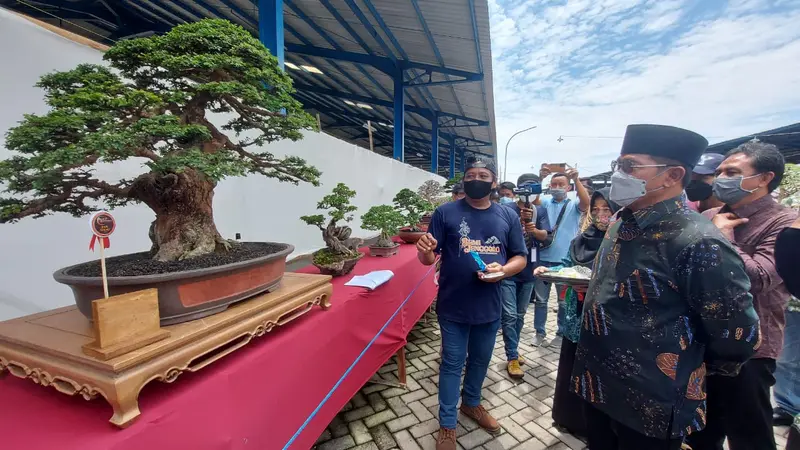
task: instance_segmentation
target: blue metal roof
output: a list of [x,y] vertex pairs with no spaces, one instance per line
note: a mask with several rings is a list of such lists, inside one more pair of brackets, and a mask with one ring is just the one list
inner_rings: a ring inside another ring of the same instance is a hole
[[784,156],[787,162],[796,163],[800,163],[800,122],[790,125],[722,142],[713,144],[708,147],[707,152],[711,152],[724,154],[742,144],[755,138],[760,141],[770,143],[776,145]]
[[[488,8],[486,0],[116,0],[0,0],[1,5],[107,44],[119,39],[151,32],[160,33],[177,24],[212,17],[225,18],[241,25],[256,35],[270,32],[263,19],[267,7],[283,4],[282,14],[286,69],[294,79],[298,97],[310,112],[319,113],[323,131],[342,139],[368,148],[367,120],[372,123],[375,151],[387,156],[400,155],[392,147],[397,138],[393,125],[396,86],[404,92],[405,132],[404,161],[430,171],[432,151],[438,153],[438,173],[447,176],[452,144],[461,157],[461,150],[492,158],[496,155]],[[438,134],[437,145],[433,145],[432,136]]]

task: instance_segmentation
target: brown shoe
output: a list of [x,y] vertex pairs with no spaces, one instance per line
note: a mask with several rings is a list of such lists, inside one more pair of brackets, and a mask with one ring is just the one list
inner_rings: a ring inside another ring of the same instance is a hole
[[457,450],[456,439],[456,430],[454,429],[440,428],[437,440],[436,446],[436,450]]
[[460,410],[463,414],[477,422],[480,427],[493,434],[497,434],[502,431],[500,426],[496,419],[493,418],[486,410],[483,406],[469,407],[462,404]]
[[524,373],[521,368],[519,360],[512,360],[508,362],[507,367],[507,371],[510,377],[516,379],[520,379],[524,377]]

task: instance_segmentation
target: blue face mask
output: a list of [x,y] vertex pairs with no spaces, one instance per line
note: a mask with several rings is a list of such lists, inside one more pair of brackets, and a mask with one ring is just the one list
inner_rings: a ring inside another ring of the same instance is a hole
[[505,197],[500,197],[499,202],[501,204],[510,204],[514,203],[514,199],[513,198]]

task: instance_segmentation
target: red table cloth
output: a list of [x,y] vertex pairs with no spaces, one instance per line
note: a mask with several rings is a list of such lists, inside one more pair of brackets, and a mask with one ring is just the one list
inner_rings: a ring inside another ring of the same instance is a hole
[[[184,374],[172,385],[153,382],[144,388],[139,398],[142,415],[130,428],[121,431],[107,422],[113,411],[102,399],[87,402],[9,375],[0,380],[0,448],[36,450],[42,449],[121,450],[281,449],[301,430],[289,449],[309,449],[338,412],[381,366],[406,343],[407,334],[436,297],[432,266],[424,266],[417,261],[415,246],[402,245],[397,256],[390,258],[363,257],[352,274],[361,275],[374,270],[390,269],[395,273],[394,278],[374,291],[343,285],[351,276],[333,279],[332,307],[327,311],[317,309],[253,342],[248,346],[195,374]],[[368,345],[388,321],[387,325],[365,352]],[[341,378],[341,383],[326,397]],[[313,267],[303,272],[316,272]]]

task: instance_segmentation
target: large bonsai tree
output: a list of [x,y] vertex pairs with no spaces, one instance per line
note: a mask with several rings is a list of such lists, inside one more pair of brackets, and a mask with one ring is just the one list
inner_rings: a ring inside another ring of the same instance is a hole
[[419,222],[424,214],[434,210],[434,205],[424,199],[417,193],[405,187],[395,195],[393,202],[396,210],[402,214],[406,226],[411,228],[411,231],[419,231]]
[[[302,180],[317,185],[320,172],[298,157],[277,158],[262,149],[264,145],[283,139],[300,140],[301,130],[314,128],[314,120],[302,110],[302,105],[292,97],[292,79],[278,67],[277,59],[243,28],[224,20],[207,20],[177,26],[164,35],[117,42],[103,57],[111,67],[83,64],[72,70],[44,75],[36,85],[44,90],[50,111],[43,115],[30,114],[7,134],[6,147],[19,154],[0,163],[0,183],[5,183],[7,195],[0,197],[0,223],[61,212],[81,217],[104,205],[111,207],[144,202],[156,215],[150,231],[153,258],[162,261],[183,259],[229,249],[231,243],[220,236],[213,219],[212,201],[215,185],[225,177],[257,174],[296,184]],[[131,159],[142,161],[146,172],[132,179],[115,180],[98,178],[94,168],[101,163],[116,163]],[[221,128],[212,123],[207,112],[224,113]]]
[[404,224],[405,220],[402,214],[393,207],[389,205],[380,205],[371,207],[361,218],[362,222],[361,228],[373,231],[380,231],[380,236],[376,243],[376,247],[392,247],[393,243],[391,239]]
[[338,183],[331,193],[325,196],[317,203],[317,209],[327,211],[329,218],[327,222],[323,214],[303,216],[299,219],[310,225],[315,226],[320,229],[327,248],[315,255],[315,262],[325,264],[355,257],[358,253],[358,247],[363,241],[357,238],[351,238],[352,229],[345,225],[337,225],[339,221],[349,222],[353,220],[353,212],[357,210],[356,206],[350,204],[350,200],[355,197],[356,192],[347,187],[344,183]]

